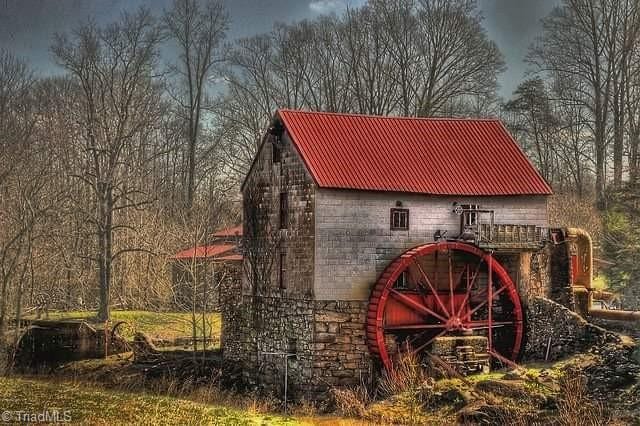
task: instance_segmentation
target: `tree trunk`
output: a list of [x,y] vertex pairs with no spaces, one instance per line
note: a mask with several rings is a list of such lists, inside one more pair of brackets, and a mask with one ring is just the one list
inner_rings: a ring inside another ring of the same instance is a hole
[[595,124],[594,145],[595,156],[596,178],[595,186],[597,207],[602,210],[606,209],[605,188],[605,179],[606,143],[606,123],[600,102],[602,98],[600,94],[596,92],[595,101]]
[[615,81],[614,84],[613,122],[614,137],[613,142],[613,166],[614,178],[613,182],[614,188],[618,189],[621,188],[622,184],[624,145],[624,103],[622,90],[618,90],[618,85]]
[[98,274],[99,284],[99,308],[97,318],[100,321],[108,321],[110,318],[110,292],[112,265],[113,207],[113,198],[112,189],[106,184],[101,184],[102,188],[99,192],[103,199],[99,204],[99,213],[100,217],[98,231],[98,246],[99,252],[98,256],[99,262]]
[[629,152],[630,150],[629,159],[629,183],[632,187],[636,185],[640,179],[640,128],[637,130],[632,132],[629,139]]
[[189,212],[193,204],[194,195],[195,191],[195,171],[196,167],[195,163],[196,151],[196,139],[195,135],[189,135],[188,151],[188,155],[187,188],[187,195],[186,206]]

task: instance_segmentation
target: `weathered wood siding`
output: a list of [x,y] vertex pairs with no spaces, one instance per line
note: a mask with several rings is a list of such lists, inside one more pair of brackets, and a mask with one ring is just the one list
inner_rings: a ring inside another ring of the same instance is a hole
[[[270,217],[270,221],[274,229],[278,229],[280,222],[280,193],[284,192],[288,193],[288,227],[279,231],[281,241],[279,249],[268,255],[273,256],[272,276],[270,286],[260,290],[261,295],[310,299],[313,293],[314,241],[315,226],[314,211],[315,184],[285,131],[283,138],[280,162],[274,164],[272,160],[272,144],[268,141],[263,145],[247,180],[247,188],[259,179],[267,183],[261,197],[260,208],[265,209]],[[286,290],[279,289],[279,260],[280,252],[286,253]],[[245,294],[250,294],[246,281],[243,289]]]
[[[461,204],[478,204],[481,209],[495,210],[495,223],[510,224],[526,224],[548,227],[547,200],[545,196],[485,197],[439,197],[398,193],[392,193],[318,189],[315,195],[315,245],[314,292],[317,300],[368,300],[371,287],[384,268],[396,257],[411,247],[433,241],[433,235],[438,230],[447,231],[450,237],[458,236],[461,218],[452,212],[454,202]],[[402,201],[402,207],[410,210],[410,225],[408,231],[390,231],[390,209],[395,207],[397,201]]]

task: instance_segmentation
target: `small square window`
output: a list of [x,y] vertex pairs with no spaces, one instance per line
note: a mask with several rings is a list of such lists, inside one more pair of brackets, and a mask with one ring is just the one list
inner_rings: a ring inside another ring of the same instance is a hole
[[392,208],[391,211],[391,219],[390,217],[391,230],[409,230],[409,209]]
[[280,201],[279,199],[280,206],[279,210],[280,216],[280,229],[288,229],[288,193],[283,191],[280,195]]
[[461,206],[463,209],[463,226],[473,226],[478,224],[478,213],[473,210],[479,210],[479,206],[474,204],[467,204]]
[[286,256],[286,252],[282,251],[280,254],[279,261],[279,285],[280,289],[286,289],[287,283],[287,273]]

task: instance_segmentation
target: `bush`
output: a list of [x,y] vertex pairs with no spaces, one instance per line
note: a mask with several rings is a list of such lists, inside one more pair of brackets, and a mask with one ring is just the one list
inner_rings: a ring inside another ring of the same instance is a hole
[[347,417],[353,417],[362,418],[366,416],[367,411],[367,407],[370,402],[369,394],[363,386],[360,386],[355,388],[332,388],[330,391],[336,406],[336,411],[340,414]]
[[429,377],[426,372],[424,367],[420,364],[418,357],[410,351],[400,353],[395,361],[391,370],[385,370],[378,388],[379,393],[384,397],[388,397],[405,393],[419,394],[422,401],[426,401],[433,386],[433,378]]
[[587,377],[577,372],[563,377],[560,381],[560,397],[558,403],[558,420],[560,425],[565,426],[599,426],[608,424],[610,420],[609,414],[602,403],[590,397],[587,390]]

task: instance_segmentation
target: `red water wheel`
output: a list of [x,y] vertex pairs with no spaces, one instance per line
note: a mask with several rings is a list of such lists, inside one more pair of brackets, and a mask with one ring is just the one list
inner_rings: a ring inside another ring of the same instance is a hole
[[421,358],[428,358],[429,350],[437,337],[449,335],[482,335],[487,337],[489,354],[503,362],[515,361],[519,355],[523,338],[523,316],[520,300],[515,286],[505,269],[492,255],[466,243],[445,241],[415,247],[397,258],[386,268],[377,281],[370,297],[367,320],[367,338],[370,352],[379,358],[387,369],[391,368],[394,357],[402,347],[414,352]]

